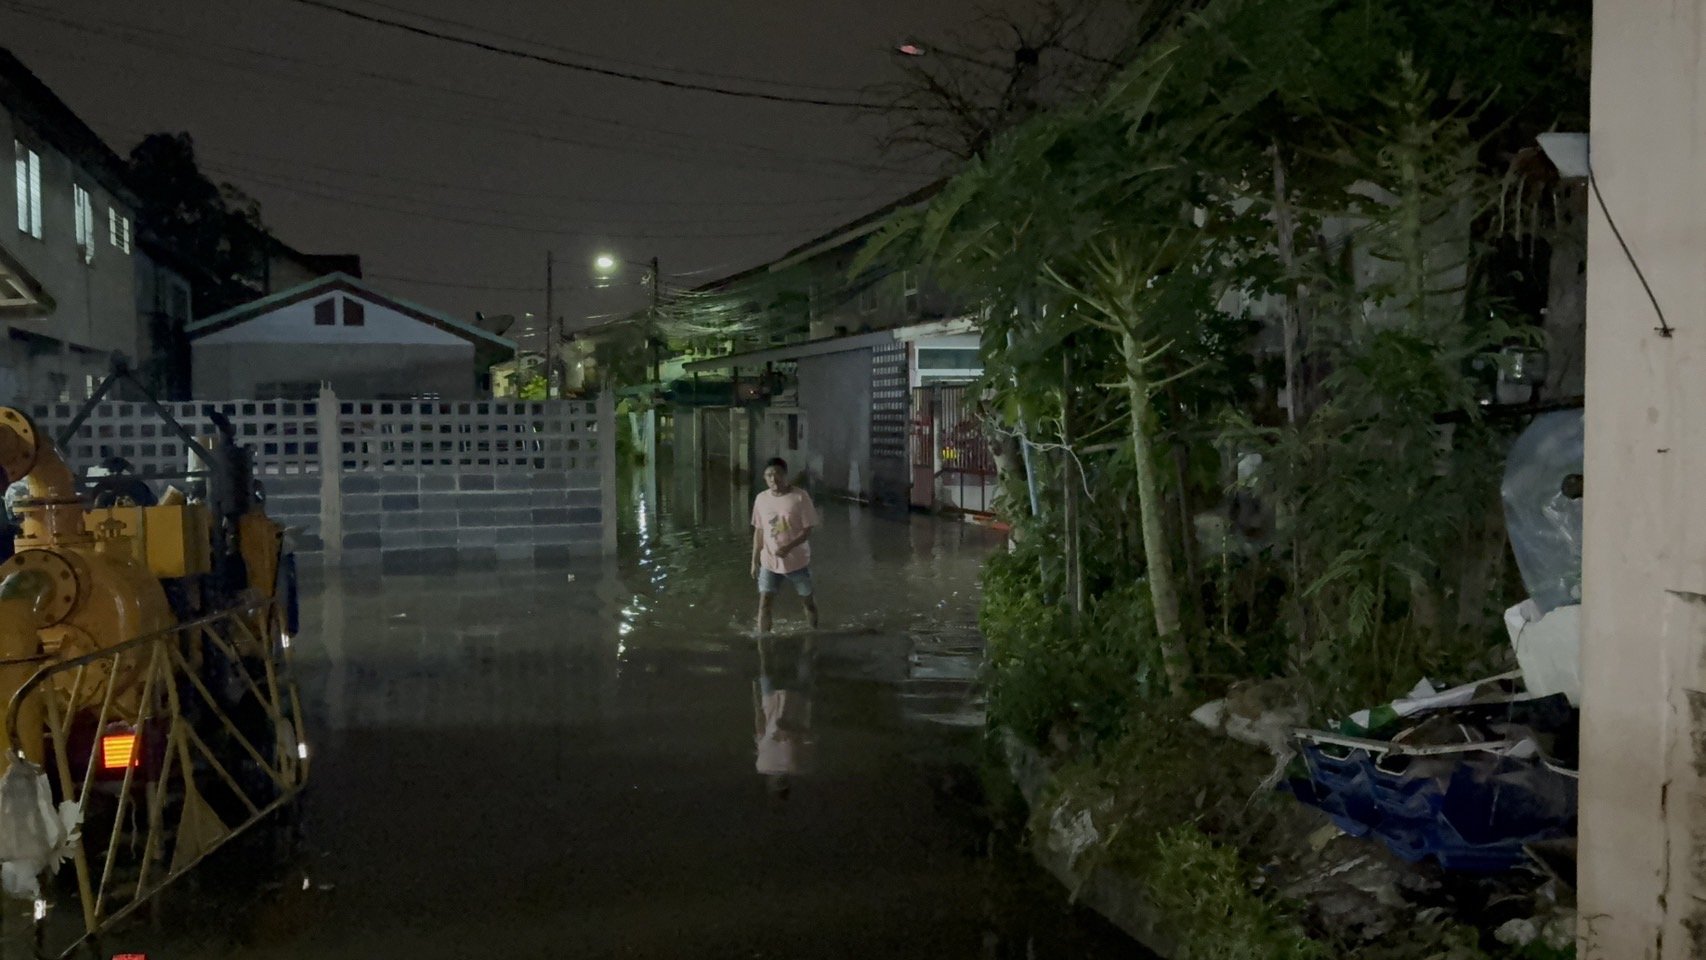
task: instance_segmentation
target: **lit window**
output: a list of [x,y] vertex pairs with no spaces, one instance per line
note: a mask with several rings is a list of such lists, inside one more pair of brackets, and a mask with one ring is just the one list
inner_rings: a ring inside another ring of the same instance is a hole
[[120,213],[114,207],[109,207],[109,238],[112,246],[119,248],[124,253],[129,254],[132,249],[132,224],[130,218]]
[[25,148],[21,142],[14,140],[18,218],[17,223],[19,231],[38,239],[43,237],[41,201],[40,157],[35,151]]
[[88,191],[78,185],[74,185],[74,205],[76,242],[84,257],[86,263],[92,263],[94,247],[94,227],[92,199]]

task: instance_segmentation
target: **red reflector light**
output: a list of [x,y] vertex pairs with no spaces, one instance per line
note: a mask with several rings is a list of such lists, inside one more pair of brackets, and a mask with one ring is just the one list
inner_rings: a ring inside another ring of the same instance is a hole
[[128,953],[126,954],[115,954],[111,960],[147,960],[146,954],[136,954]]
[[123,734],[106,735],[101,738],[102,770],[121,770],[139,764],[138,737],[136,733],[121,733]]

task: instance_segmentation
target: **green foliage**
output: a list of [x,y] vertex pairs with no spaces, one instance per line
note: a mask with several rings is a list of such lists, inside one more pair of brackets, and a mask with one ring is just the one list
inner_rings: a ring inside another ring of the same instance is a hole
[[1282,908],[1252,891],[1252,872],[1235,850],[1214,842],[1192,826],[1178,826],[1165,831],[1156,842],[1152,869],[1147,873],[1145,890],[1187,944],[1180,956],[1189,960],[1321,960],[1329,955],[1324,944],[1308,937],[1299,923]]
[[[1038,738],[1062,723],[1098,737],[1118,727],[1116,701],[1148,695],[1160,648],[1170,693],[1210,693],[1236,678],[1293,674],[1322,714],[1381,700],[1424,675],[1459,678],[1497,636],[1491,609],[1505,563],[1496,484],[1508,438],[1482,421],[1476,361],[1531,336],[1535,317],[1516,316],[1472,281],[1489,255],[1499,145],[1579,108],[1580,75],[1560,81],[1553,65],[1579,63],[1586,22],[1568,5],[1487,11],[1466,1],[1372,5],[1352,0],[1212,0],[1147,45],[1099,98],[1040,116],[1002,137],[924,208],[899,214],[867,249],[855,273],[887,260],[922,263],[983,305],[988,414],[1005,435],[1031,442],[1042,509],[1033,517],[1016,452],[1005,457],[1007,515],[1033,550],[993,568],[986,620],[997,648],[996,713]],[[1074,541],[1092,608],[1072,612],[1063,573]],[[1196,537],[1200,517],[1219,515],[1227,529],[1218,556]],[[1571,92],[1550,106],[1510,96],[1509,86]],[[1267,515],[1254,528],[1236,514],[1240,496]],[[1075,511],[1065,510],[1065,489],[1074,480],[1086,488]],[[1236,466],[1258,452],[1263,462],[1235,487]],[[1256,334],[1289,340],[1285,351],[1255,349]],[[1453,31],[1472,18],[1497,44]],[[1127,617],[1104,616],[1111,602],[1130,607]],[[1151,614],[1154,628],[1133,629],[1139,613]]]
[[546,377],[542,374],[534,374],[525,381],[518,389],[518,398],[524,400],[543,400],[547,398],[548,385]]
[[1244,853],[1271,824],[1282,800],[1272,796],[1250,797],[1251,788],[1265,772],[1268,760],[1247,748],[1200,728],[1174,710],[1157,704],[1136,709],[1122,738],[1105,745],[1102,755],[1069,763],[1058,772],[1053,792],[1033,816],[1033,830],[1044,831],[1056,810],[1089,812],[1101,840],[1078,859],[1073,872],[1082,877],[1104,864],[1138,880],[1167,937],[1181,945],[1182,957],[1206,960],[1241,958],[1325,958],[1331,954],[1310,936],[1293,907],[1272,899]]
[[[1586,114],[1587,8],[1561,0],[1500,7],[1464,0],[1209,0],[1151,41],[1100,97],[1040,116],[1003,136],[924,208],[897,215],[854,268],[921,263],[984,309],[985,408],[1003,444],[1002,508],[1021,546],[987,563],[982,623],[991,648],[991,722],[1065,755],[1054,802],[1092,813],[1102,841],[1079,870],[1114,861],[1141,879],[1195,958],[1339,956],[1330,931],[1314,930],[1259,882],[1279,799],[1249,795],[1268,770],[1267,757],[1190,723],[1187,710],[1237,681],[1281,677],[1318,721],[1387,699],[1424,676],[1447,682],[1490,672],[1483,661],[1502,647],[1497,612],[1508,567],[1497,486],[1510,436],[1486,419],[1476,365],[1505,345],[1531,341],[1540,319],[1489,293],[1488,272],[1512,272],[1496,204],[1514,152],[1541,130],[1578,125]],[[1437,914],[1360,957],[1481,959],[1480,931]],[[1074,611],[1066,575],[1074,556],[1089,600]],[[1017,439],[1029,440],[1038,505],[1027,492]],[[1177,597],[1161,588],[1176,570]]]
[[1159,669],[1159,651],[1144,625],[1151,623],[1146,592],[1136,583],[1098,593],[1089,610],[1079,617],[1057,601],[1059,581],[1050,589],[1039,572],[1039,549],[1027,549],[991,557],[983,571],[984,602],[980,619],[989,647],[992,723],[1013,729],[1034,742],[1042,742],[1060,725],[1091,741],[1115,739],[1122,732],[1131,702],[1149,696]]

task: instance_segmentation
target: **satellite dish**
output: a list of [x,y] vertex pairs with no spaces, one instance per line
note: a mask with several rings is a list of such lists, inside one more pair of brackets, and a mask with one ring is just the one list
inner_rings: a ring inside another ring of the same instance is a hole
[[475,320],[475,325],[481,329],[499,336],[504,335],[515,323],[516,318],[513,314],[509,314],[489,316],[476,311]]

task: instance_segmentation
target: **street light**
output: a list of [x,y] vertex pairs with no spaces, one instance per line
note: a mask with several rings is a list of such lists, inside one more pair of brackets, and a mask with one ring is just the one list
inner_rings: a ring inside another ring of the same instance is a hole
[[622,264],[643,268],[648,271],[651,290],[651,306],[649,311],[647,336],[652,354],[652,380],[657,381],[659,363],[655,329],[659,315],[661,299],[661,275],[658,257],[654,257],[648,262],[629,261],[607,252],[594,256],[593,265],[599,277],[607,285]]

